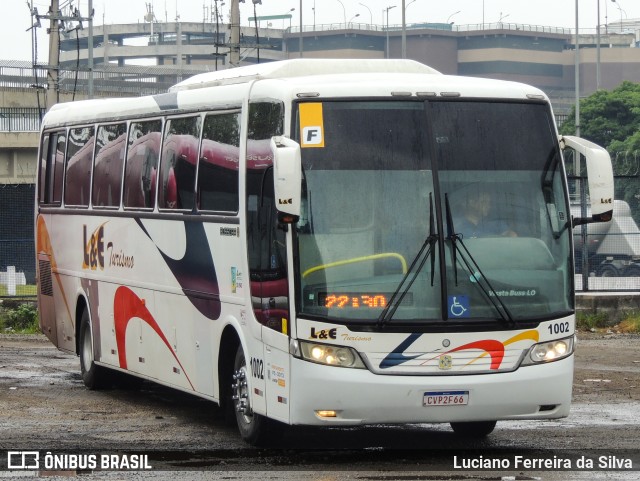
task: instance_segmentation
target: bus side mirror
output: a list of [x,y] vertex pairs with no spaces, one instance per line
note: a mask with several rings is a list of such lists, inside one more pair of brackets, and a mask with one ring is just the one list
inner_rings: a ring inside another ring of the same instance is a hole
[[573,219],[573,226],[597,222],[606,222],[612,220],[613,209],[614,189],[613,170],[610,156],[605,149],[587,140],[573,136],[562,136],[559,142],[563,150],[567,147],[575,150],[577,154],[582,154],[586,158],[587,176],[591,206],[591,217],[578,217]]
[[296,223],[300,217],[301,209],[301,191],[302,177],[301,154],[300,144],[286,137],[276,136],[271,139],[270,145],[273,156],[273,164],[274,192],[275,204],[278,211],[278,218],[279,222],[289,224]]

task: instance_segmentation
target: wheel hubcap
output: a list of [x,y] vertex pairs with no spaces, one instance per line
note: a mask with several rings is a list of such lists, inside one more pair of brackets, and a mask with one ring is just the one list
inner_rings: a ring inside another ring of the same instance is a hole
[[233,375],[232,396],[236,411],[244,417],[246,423],[250,423],[252,419],[252,413],[248,393],[248,385],[246,373],[246,366],[242,365]]

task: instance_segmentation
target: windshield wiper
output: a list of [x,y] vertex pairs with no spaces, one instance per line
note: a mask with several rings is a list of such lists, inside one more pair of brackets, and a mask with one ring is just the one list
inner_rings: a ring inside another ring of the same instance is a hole
[[388,302],[378,318],[377,323],[378,328],[382,328],[388,321],[392,319],[396,311],[411,288],[417,277],[423,268],[427,258],[431,258],[431,285],[433,286],[434,279],[435,257],[432,255],[434,246],[437,242],[438,236],[435,232],[435,226],[432,193],[429,193],[429,234],[422,245]]
[[457,254],[459,253],[464,265],[471,275],[470,280],[478,285],[487,299],[494,307],[504,322],[516,324],[509,310],[482,271],[479,265],[465,245],[461,234],[455,232],[454,224],[447,193],[445,193],[445,202],[447,229],[447,239],[451,240],[452,246],[451,253],[454,272],[455,285],[458,286],[457,265]]

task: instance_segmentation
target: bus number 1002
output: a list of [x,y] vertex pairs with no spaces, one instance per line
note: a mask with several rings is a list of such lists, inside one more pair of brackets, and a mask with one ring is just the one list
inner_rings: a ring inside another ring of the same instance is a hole
[[555,323],[548,325],[548,329],[551,335],[552,334],[556,334],[569,333],[569,322],[562,322],[560,323]]
[[264,364],[263,360],[255,358],[251,358],[250,363],[252,375],[255,378],[259,379],[264,380]]

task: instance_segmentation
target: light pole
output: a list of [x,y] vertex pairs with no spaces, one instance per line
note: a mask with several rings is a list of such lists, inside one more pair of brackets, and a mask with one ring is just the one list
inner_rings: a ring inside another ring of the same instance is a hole
[[[619,3],[615,0],[611,0],[616,6],[618,8],[620,15],[620,33],[622,33],[622,29],[623,19],[622,15],[624,10],[620,7]],[[625,11],[625,15],[626,17],[626,13]]]
[[[291,26],[292,18],[291,12],[294,12],[295,10],[295,8],[291,8],[287,13],[283,15],[283,17],[288,15],[290,23],[289,27],[289,31],[291,30]],[[283,20],[283,30],[284,28],[284,18]]]
[[597,0],[597,50],[596,73],[596,90],[600,90],[601,84],[601,69],[600,71],[601,63],[601,54],[600,47],[601,49],[600,42],[601,42],[600,37],[600,0]]
[[[575,127],[576,131],[575,135],[579,137],[580,133],[580,79],[579,73],[580,73],[579,65],[580,61],[579,50],[579,13],[578,0],[575,0],[575,103]],[[579,175],[578,170],[575,175]]]
[[299,55],[301,59],[303,56],[303,19],[302,4],[302,0],[300,0],[299,5],[299,17],[300,21],[299,42]]
[[[215,55],[215,70],[218,71],[219,46],[220,42],[219,35],[219,17],[218,0],[215,0],[215,9],[216,29],[216,33],[215,48],[216,46]],[[220,7],[224,6],[226,2],[221,2]]]
[[351,25],[353,20],[361,15],[359,13],[355,15],[349,20],[349,25]]
[[340,0],[336,0],[337,1],[341,4],[343,11],[343,19],[345,27],[346,30],[346,23],[347,25],[346,18],[346,11],[343,2]]
[[459,11],[457,11],[451,14],[447,19],[446,23],[449,24],[451,18],[459,13],[461,13],[460,9]]
[[369,25],[372,26],[372,14],[371,10],[366,4],[360,3],[358,4],[364,7],[369,11],[370,15],[370,21]]
[[484,30],[485,26],[485,0],[483,0],[482,5],[482,30]]
[[499,24],[502,24],[502,20],[507,17],[509,16],[509,14],[503,15],[501,11],[500,13]]
[[88,98],[92,100],[94,93],[94,89],[93,68],[94,64],[93,53],[93,18],[94,14],[93,5],[93,0],[88,0],[88,13],[89,11],[88,27],[89,30],[88,35]]
[[395,5],[391,6],[386,7],[386,57],[388,60],[389,56],[389,10],[396,7]]
[[401,58],[406,59],[406,9],[405,0],[402,0],[402,18],[401,16],[402,21],[401,44]]
[[401,46],[402,58],[405,59],[406,57],[406,10],[409,6],[417,0],[413,0],[405,5],[405,0],[402,0],[402,35]]
[[261,0],[253,0],[254,18],[255,27],[256,31],[256,35],[257,57],[257,62],[259,65],[260,61],[260,51],[259,40],[260,42],[259,35],[259,29],[257,16],[256,7],[257,4],[261,4]]

